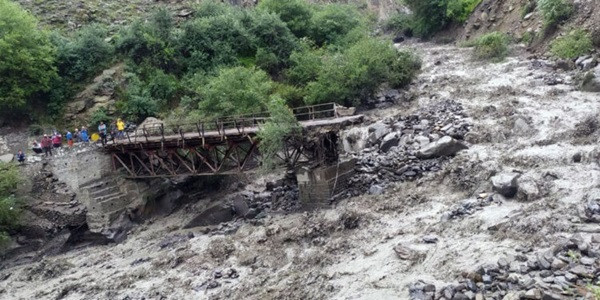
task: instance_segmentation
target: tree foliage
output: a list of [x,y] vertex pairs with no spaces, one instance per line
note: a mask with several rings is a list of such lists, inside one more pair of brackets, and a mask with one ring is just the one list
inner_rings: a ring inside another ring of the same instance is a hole
[[274,96],[270,100],[267,105],[270,116],[269,121],[265,123],[258,133],[258,137],[260,140],[259,149],[263,158],[262,161],[262,169],[269,170],[277,166],[280,161],[276,159],[284,148],[286,140],[290,139],[297,138],[301,135],[302,130],[292,111],[286,104],[285,100],[278,96]]
[[573,8],[572,3],[567,0],[538,0],[537,5],[541,13],[546,27],[552,27],[557,25],[561,22],[569,18],[573,12]]
[[358,105],[370,98],[382,83],[387,82],[393,87],[402,87],[409,83],[414,77],[420,68],[420,60],[413,55],[396,49],[389,43],[374,38],[370,38],[361,41],[351,47],[344,52],[331,55],[324,57],[322,66],[318,73],[316,81],[310,82],[307,86],[306,102],[310,104],[334,101],[344,105]]
[[81,81],[93,76],[97,73],[106,68],[113,55],[113,47],[104,40],[108,35],[106,29],[98,25],[89,25],[77,32],[74,39],[70,40],[57,34],[52,35],[52,41],[57,50],[57,57],[56,62],[58,69],[59,75],[73,81]]
[[17,4],[8,0],[0,0],[0,110],[3,114],[11,111],[24,109],[33,94],[42,91],[48,90],[52,79],[56,76],[56,69],[54,65],[54,50],[46,32],[37,29],[37,22],[34,17],[25,11]]
[[364,18],[355,7],[350,5],[336,4],[327,4],[315,12],[313,17],[310,36],[317,45],[334,44],[339,41],[347,34],[357,27],[364,26]]
[[198,88],[197,92],[200,96],[198,107],[201,114],[207,117],[218,117],[228,115],[234,115],[264,111],[273,88],[273,84],[267,73],[259,69],[240,67],[233,67],[221,69],[218,74],[208,79],[207,84]]
[[304,37],[309,35],[311,28],[313,12],[309,4],[303,0],[264,0],[259,2],[258,9],[265,10],[277,14],[282,21],[286,23],[287,26],[296,37]]

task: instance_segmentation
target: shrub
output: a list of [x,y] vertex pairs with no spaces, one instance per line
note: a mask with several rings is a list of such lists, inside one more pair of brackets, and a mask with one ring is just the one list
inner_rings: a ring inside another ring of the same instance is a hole
[[179,40],[178,51],[181,55],[188,70],[193,71],[203,70],[208,71],[214,70],[217,66],[226,65],[235,65],[238,61],[238,57],[255,56],[252,44],[252,39],[246,28],[241,23],[238,16],[231,13],[228,14],[197,19],[187,23],[183,26],[183,32]]
[[567,0],[538,0],[537,5],[539,8],[543,18],[546,27],[552,27],[557,25],[561,22],[566,20],[570,17],[573,12],[573,7],[571,3]]
[[483,0],[449,0],[448,3],[446,15],[451,21],[458,23],[464,23],[468,18],[474,10],[481,2]]
[[323,65],[319,70],[316,81],[310,82],[307,86],[306,103],[311,104],[329,102],[333,101],[347,106],[359,104],[369,99],[374,93],[381,83],[387,82],[396,87],[404,86],[413,79],[421,65],[416,57],[405,52],[400,52],[390,43],[372,38],[361,41],[340,54],[329,55],[323,58]]
[[158,105],[161,110],[167,108],[169,103],[175,98],[179,91],[179,83],[177,79],[174,75],[166,73],[160,69],[155,69],[149,73],[147,87],[149,93],[152,98],[156,100]]
[[111,120],[111,116],[110,118],[104,108],[100,108],[92,113],[89,123],[90,126],[95,126],[97,125],[101,122],[105,122],[105,124],[109,124]]
[[583,55],[590,53],[593,49],[593,44],[590,37],[588,33],[583,30],[574,30],[570,32],[565,36],[556,39],[550,44],[552,54],[557,57],[565,59],[574,59]]
[[209,78],[207,84],[196,89],[201,98],[198,106],[200,114],[206,117],[217,117],[250,113],[259,112],[264,110],[270,95],[272,91],[273,85],[268,75],[263,71],[255,68],[250,69],[242,67],[235,67],[220,69],[217,75]]
[[0,0],[0,115],[8,115],[15,111],[23,110],[33,94],[50,89],[51,80],[56,76],[56,70],[54,66],[54,60],[55,52],[46,33],[37,29],[37,22],[33,16],[25,11],[15,2],[7,0]]
[[302,130],[291,109],[288,107],[283,99],[279,97],[272,97],[267,106],[270,114],[270,120],[264,124],[258,134],[260,141],[259,148],[262,158],[262,169],[267,170],[272,169],[277,166],[279,154],[283,150],[287,139],[296,138],[301,135]]
[[312,81],[316,80],[319,72],[322,66],[322,60],[321,58],[323,51],[305,48],[305,49],[298,51],[292,53],[290,57],[291,65],[290,69],[288,69],[286,73],[288,81],[293,84],[301,86],[305,85]]
[[59,75],[73,81],[82,81],[93,76],[107,66],[113,54],[113,47],[104,40],[108,34],[106,29],[98,25],[90,25],[80,29],[72,40],[53,34],[52,41],[57,50],[57,57],[56,62],[58,69]]
[[425,38],[429,37],[445,27],[448,22],[447,14],[448,0],[405,0],[406,5],[410,8],[413,13],[413,31],[418,35]]
[[175,26],[172,14],[166,8],[162,7],[153,13],[149,21],[145,23],[141,19],[135,22],[120,33],[117,39],[116,47],[118,51],[124,54],[137,64],[147,63],[147,64],[158,67],[166,71],[173,72],[177,72],[179,67],[176,55],[176,40],[173,33]]
[[383,24],[383,29],[389,32],[398,33],[402,33],[408,36],[412,36],[412,31],[413,25],[411,16],[403,12],[398,12],[387,19]]
[[20,206],[14,194],[21,179],[15,165],[11,163],[6,163],[0,162],[0,246],[3,246],[8,240],[8,236],[7,231],[15,228],[18,224],[20,212]]
[[159,104],[157,100],[152,97],[150,92],[136,74],[130,74],[128,77],[127,91],[124,97],[124,101],[122,101],[118,107],[129,120],[136,122],[142,122],[145,118],[158,115],[159,109]]
[[313,17],[310,37],[315,41],[317,45],[334,44],[355,28],[364,25],[365,20],[356,8],[350,5],[336,4],[328,4],[315,12]]
[[475,46],[474,55],[479,59],[489,59],[495,61],[500,61],[504,59],[508,53],[508,49],[509,39],[505,34],[498,32],[493,32],[484,35],[478,38],[474,42],[474,48]]
[[304,0],[264,0],[259,2],[258,9],[265,10],[277,14],[282,21],[286,23],[287,26],[296,37],[304,37],[309,34],[311,26],[311,20],[313,13],[309,4]]
[[253,48],[261,50],[261,55],[257,52],[256,58],[258,63],[259,57],[264,60],[268,55],[271,67],[271,71],[275,71],[286,66],[289,62],[289,55],[299,46],[296,38],[287,27],[285,23],[279,19],[276,15],[265,12],[258,11],[248,15],[248,23],[246,27],[254,42]]

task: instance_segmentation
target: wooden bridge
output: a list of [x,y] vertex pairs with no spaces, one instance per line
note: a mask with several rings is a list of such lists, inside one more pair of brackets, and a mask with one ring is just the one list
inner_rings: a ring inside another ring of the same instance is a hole
[[[223,118],[208,122],[169,125],[164,123],[140,126],[135,132],[127,132],[124,137],[108,143],[104,148],[111,154],[114,170],[125,170],[129,178],[144,178],[167,177],[186,175],[203,175],[234,174],[248,171],[260,165],[257,134],[263,124],[271,118],[267,112],[247,115]],[[353,115],[353,110],[329,103],[318,105],[294,108],[293,112],[302,127],[305,134],[312,138],[301,141],[288,139],[279,157],[282,161],[291,166],[309,162],[321,162],[327,160],[337,160],[337,133],[342,127],[362,121],[363,115]]]

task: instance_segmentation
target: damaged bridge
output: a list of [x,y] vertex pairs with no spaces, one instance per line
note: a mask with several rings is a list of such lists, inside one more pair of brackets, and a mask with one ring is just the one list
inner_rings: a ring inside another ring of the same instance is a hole
[[[252,170],[260,165],[259,141],[257,135],[261,128],[270,118],[269,113],[257,113],[257,114],[229,117],[206,122],[169,125],[162,123],[141,126],[134,132],[129,132],[123,137],[107,144],[104,149],[111,155],[114,170],[124,170],[128,178],[155,178],[188,175],[194,176],[236,174]],[[294,108],[293,112],[303,129],[305,137],[312,137],[301,141],[287,139],[280,157],[287,165],[295,167],[304,163],[337,162],[337,143],[338,131],[345,126],[362,122],[363,115],[353,115],[354,109],[345,108],[332,103]]]

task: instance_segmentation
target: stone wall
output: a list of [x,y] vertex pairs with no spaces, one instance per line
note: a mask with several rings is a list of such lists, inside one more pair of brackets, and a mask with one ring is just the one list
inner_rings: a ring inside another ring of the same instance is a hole
[[332,166],[322,167],[314,169],[302,169],[297,172],[297,178],[299,190],[299,197],[303,208],[308,209],[328,206],[331,199],[338,193],[346,189],[348,180],[354,173],[354,168],[356,164],[356,159],[351,159]]

